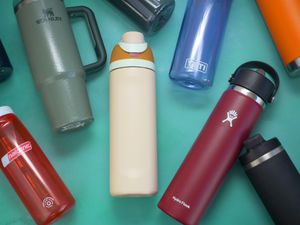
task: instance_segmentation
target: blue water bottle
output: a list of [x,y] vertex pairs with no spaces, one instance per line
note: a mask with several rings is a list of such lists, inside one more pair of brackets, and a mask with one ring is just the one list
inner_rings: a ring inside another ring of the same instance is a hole
[[203,89],[212,86],[213,82],[214,74],[219,51],[229,12],[231,6],[232,0],[189,0],[187,6],[180,33],[170,73],[170,78],[182,86],[193,89]]

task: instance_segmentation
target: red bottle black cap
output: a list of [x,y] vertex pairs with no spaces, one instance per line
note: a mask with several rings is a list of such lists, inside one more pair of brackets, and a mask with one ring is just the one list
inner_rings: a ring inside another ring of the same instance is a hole
[[[235,85],[241,86],[249,90],[254,93],[260,97],[266,102],[270,103],[272,102],[277,91],[279,86],[279,77],[276,71],[269,65],[265,63],[257,61],[251,61],[240,65],[229,80],[230,84]],[[265,76],[265,73],[267,73],[273,78],[273,82]]]

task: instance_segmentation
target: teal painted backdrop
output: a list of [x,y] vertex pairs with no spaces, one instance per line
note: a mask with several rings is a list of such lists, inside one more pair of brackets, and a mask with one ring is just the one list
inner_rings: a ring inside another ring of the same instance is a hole
[[[157,96],[159,179],[159,191],[156,196],[149,198],[112,198],[109,193],[109,99],[108,92],[109,82],[108,62],[105,68],[88,79],[87,84],[95,120],[92,125],[79,131],[67,134],[55,134],[51,129],[38,93],[33,83],[13,11],[12,1],[0,0],[0,36],[5,46],[14,68],[13,76],[5,82],[0,84],[0,105],[10,105],[38,142],[77,200],[76,205],[71,212],[56,224],[61,225],[174,225],[179,224],[158,210],[156,205],[205,122],[221,94],[228,86],[227,80],[236,67],[247,60],[262,60],[274,66],[281,76],[281,86],[275,102],[266,109],[253,133],[261,132],[266,138],[277,136],[288,151],[296,166],[300,169],[299,133],[298,132],[300,109],[299,105],[300,79],[290,79],[285,73],[275,47],[265,26],[254,0],[234,0],[222,47],[213,87],[207,91],[190,91],[174,85],[169,79],[168,74],[187,0],[177,0],[175,10],[171,19],[160,32],[150,37],[146,37],[154,52],[157,69]],[[215,199],[202,221],[202,225],[267,225],[272,223],[267,213],[245,175],[240,165],[236,163],[223,184]],[[109,57],[112,49],[125,31],[140,29],[133,22],[104,0],[65,0],[65,6],[85,5],[91,8],[95,13]],[[30,225],[34,224],[24,207],[1,172],[0,174],[0,225]],[[84,63],[94,61],[91,45],[83,22],[75,20],[73,26]]]

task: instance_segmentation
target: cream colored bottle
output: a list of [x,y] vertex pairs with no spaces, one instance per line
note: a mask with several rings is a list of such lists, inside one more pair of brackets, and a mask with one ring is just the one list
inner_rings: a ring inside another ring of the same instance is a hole
[[147,196],[157,194],[157,148],[156,125],[156,92],[155,69],[152,52],[145,41],[142,33],[136,32],[129,32],[124,34],[121,41],[115,47],[112,53],[110,67],[110,191],[112,196]]

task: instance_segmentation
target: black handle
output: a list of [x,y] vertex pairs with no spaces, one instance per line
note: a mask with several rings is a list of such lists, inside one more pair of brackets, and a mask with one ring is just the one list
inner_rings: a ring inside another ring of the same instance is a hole
[[86,65],[82,66],[87,74],[94,72],[102,68],[104,65],[106,61],[107,56],[105,48],[103,41],[101,37],[100,31],[97,24],[95,16],[92,10],[87,7],[83,6],[78,6],[74,7],[67,7],[67,10],[70,17],[81,17],[85,19],[91,39],[92,39],[93,46],[97,57],[97,61],[93,63]]

